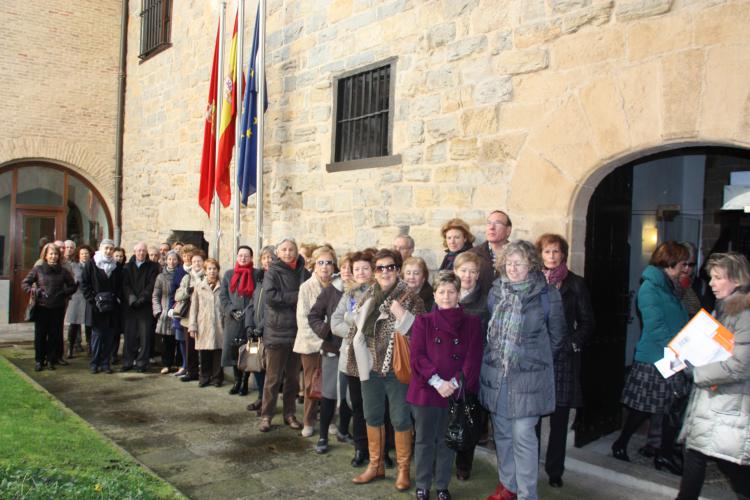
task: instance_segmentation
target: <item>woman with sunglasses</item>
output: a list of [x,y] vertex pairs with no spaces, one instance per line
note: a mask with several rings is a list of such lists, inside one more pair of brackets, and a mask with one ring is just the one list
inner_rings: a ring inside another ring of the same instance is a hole
[[313,375],[316,370],[321,367],[321,356],[320,352],[323,341],[311,328],[308,319],[308,314],[321,292],[330,285],[334,274],[336,257],[333,249],[323,245],[312,252],[313,272],[311,277],[300,286],[296,311],[297,327],[297,334],[292,351],[300,355],[303,369],[304,391],[304,407],[302,437],[309,437],[313,435],[316,418],[317,400],[310,397]]
[[354,483],[363,484],[385,476],[384,467],[385,425],[384,417],[386,398],[389,404],[390,419],[395,431],[395,442],[398,468],[395,486],[400,492],[410,488],[409,472],[412,447],[412,425],[409,405],[406,401],[408,386],[397,379],[393,370],[394,345],[395,335],[401,334],[409,338],[411,327],[416,316],[424,312],[423,300],[400,279],[398,273],[401,263],[400,253],[390,249],[381,249],[374,255],[376,283],[364,293],[354,311],[356,331],[349,356],[355,360],[361,384],[363,406],[367,429],[370,463],[364,472],[353,479]]

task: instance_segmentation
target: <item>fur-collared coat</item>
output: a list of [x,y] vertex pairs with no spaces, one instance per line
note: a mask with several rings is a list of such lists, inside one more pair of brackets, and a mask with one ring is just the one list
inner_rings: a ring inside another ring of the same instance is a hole
[[[392,370],[392,357],[394,338],[394,333],[398,332],[410,338],[410,330],[416,316],[424,313],[424,305],[422,299],[416,294],[409,290],[405,282],[399,279],[394,286],[395,287],[379,308],[379,315],[374,324],[374,335],[366,337],[362,330],[366,319],[375,306],[373,297],[375,286],[370,287],[363,295],[354,310],[354,324],[350,332],[353,336],[348,355],[347,373],[357,373],[361,381],[369,380],[370,370],[385,374]],[[390,308],[395,299],[399,301],[406,311],[401,319],[397,320]]]
[[694,385],[679,440],[684,441],[687,448],[695,450],[706,455],[742,465],[750,465],[750,389],[750,291],[743,292],[737,291],[722,301],[718,301],[714,315],[734,336],[735,343],[732,356],[727,360],[693,368]]

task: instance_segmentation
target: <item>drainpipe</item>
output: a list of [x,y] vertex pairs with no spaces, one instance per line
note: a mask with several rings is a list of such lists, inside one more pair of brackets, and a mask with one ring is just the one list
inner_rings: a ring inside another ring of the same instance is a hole
[[114,200],[114,239],[116,246],[120,246],[122,234],[122,221],[121,217],[122,195],[123,144],[124,136],[124,111],[125,101],[126,79],[127,34],[129,11],[129,0],[122,0],[122,7],[120,37],[120,52],[118,76],[118,96],[115,151]]

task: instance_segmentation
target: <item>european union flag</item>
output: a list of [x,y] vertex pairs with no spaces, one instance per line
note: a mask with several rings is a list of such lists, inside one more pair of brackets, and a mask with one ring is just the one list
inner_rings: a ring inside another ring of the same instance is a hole
[[[247,83],[243,103],[241,121],[241,136],[239,148],[237,175],[237,183],[240,194],[241,204],[246,205],[249,196],[256,192],[257,180],[256,166],[257,162],[257,126],[258,122],[257,99],[259,88],[259,84],[256,72],[259,47],[259,9],[256,18],[252,46],[249,57]],[[268,106],[267,93],[265,93],[264,112]],[[263,84],[265,90],[265,80]]]

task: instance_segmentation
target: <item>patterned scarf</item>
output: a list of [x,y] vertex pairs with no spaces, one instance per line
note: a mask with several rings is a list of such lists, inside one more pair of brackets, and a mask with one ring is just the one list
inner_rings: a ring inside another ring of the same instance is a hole
[[385,293],[377,282],[373,286],[372,296],[373,302],[373,306],[370,312],[364,322],[362,331],[365,337],[372,337],[374,334],[374,326],[377,319],[380,315],[380,308],[390,294],[396,287],[395,284],[391,289],[386,292]]
[[249,297],[253,295],[254,288],[253,273],[253,264],[251,263],[244,265],[235,264],[233,275],[230,282],[230,291],[244,297]]
[[560,265],[553,269],[549,269],[545,268],[543,272],[548,283],[549,284],[559,289],[562,283],[567,276],[569,271],[566,263],[562,262]]
[[499,296],[490,321],[487,338],[487,351],[494,353],[492,357],[495,363],[502,365],[503,373],[507,375],[510,367],[516,365],[519,359],[521,338],[521,326],[523,321],[522,300],[531,287],[532,282],[529,278],[520,282],[512,283],[503,278]]

